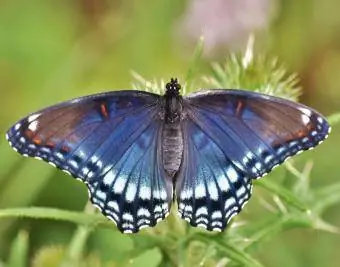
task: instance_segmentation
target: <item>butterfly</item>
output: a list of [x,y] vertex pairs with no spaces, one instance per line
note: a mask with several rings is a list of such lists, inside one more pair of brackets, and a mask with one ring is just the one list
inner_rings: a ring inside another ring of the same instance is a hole
[[325,118],[316,111],[304,105],[276,97],[248,91],[221,89],[201,91],[184,96],[180,94],[181,87],[176,78],[166,84],[164,96],[142,91],[116,91],[81,97],[49,107],[34,113],[20,120],[9,129],[6,135],[10,145],[20,154],[41,159],[79,179],[87,185],[91,202],[106,216],[114,221],[120,231],[126,233],[134,233],[145,227],[154,226],[168,215],[172,204],[177,200],[179,216],[194,226],[202,227],[211,231],[223,231],[232,217],[240,212],[251,196],[252,188],[252,181],[265,175],[288,158],[302,151],[315,147],[327,137],[331,129]]

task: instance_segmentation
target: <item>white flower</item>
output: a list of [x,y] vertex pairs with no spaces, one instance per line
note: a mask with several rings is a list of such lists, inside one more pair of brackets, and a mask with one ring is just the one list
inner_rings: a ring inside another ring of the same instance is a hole
[[272,12],[272,1],[268,0],[190,0],[186,13],[181,25],[185,35],[197,40],[201,36],[203,36],[205,45],[206,53],[210,54],[215,50],[223,46],[229,46],[240,43],[245,44],[250,34],[262,29],[265,29],[270,20]]

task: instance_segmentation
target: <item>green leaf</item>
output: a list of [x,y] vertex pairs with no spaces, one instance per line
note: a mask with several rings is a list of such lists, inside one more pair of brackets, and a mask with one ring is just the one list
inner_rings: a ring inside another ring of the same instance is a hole
[[93,226],[99,224],[103,224],[106,226],[112,226],[112,222],[108,221],[103,215],[97,214],[86,214],[82,212],[67,211],[59,209],[53,208],[47,208],[31,207],[29,208],[23,208],[1,209],[0,212],[0,218],[20,217],[24,217],[36,219],[49,219],[66,221],[78,224],[85,225]]
[[340,183],[335,183],[328,186],[326,186],[317,190],[315,190],[315,199],[316,197],[315,203],[313,206],[313,211],[314,211],[319,214],[321,214],[329,207],[336,204],[340,203],[340,193],[339,195],[340,189]]
[[[99,255],[102,260],[105,261],[113,260],[119,262],[121,262],[126,259],[129,254],[134,248],[134,244],[133,240],[135,236],[120,233],[119,231],[115,231],[109,228],[97,228],[92,233],[87,243],[89,251],[92,251]],[[113,250],[116,253],[112,253]]]
[[15,239],[12,244],[11,248],[8,262],[7,266],[10,267],[23,267],[27,266],[28,246],[28,234],[24,231],[20,231]]
[[253,233],[247,238],[249,240],[244,244],[244,249],[250,249],[255,247],[266,240],[273,237],[280,232],[288,228],[294,228],[303,226],[306,227],[311,227],[312,223],[311,222],[306,215],[307,214],[282,214],[273,218],[269,220],[259,228],[253,229]]
[[[301,91],[297,84],[298,80],[296,74],[288,75],[286,70],[283,66],[279,64],[276,58],[272,59],[261,55],[252,55],[247,62],[247,64],[244,63],[249,51],[246,51],[245,55],[236,54],[232,54],[228,57],[223,65],[216,63],[212,63],[212,74],[210,75],[203,76],[203,80],[207,86],[217,88],[226,88],[245,89],[267,94],[294,100],[296,101]],[[252,49],[250,46],[248,49]]]
[[243,266],[256,267],[263,267],[263,265],[252,257],[249,254],[238,248],[233,244],[224,242],[222,240],[215,238],[209,238],[203,235],[196,235],[195,238],[196,239],[203,241],[208,244],[214,244],[216,248],[222,252],[227,257],[239,264]]
[[[199,61],[200,61],[203,50],[204,43],[204,39],[205,38],[201,37],[198,42],[197,44],[194,52],[192,61],[186,75],[185,80],[186,86],[187,88],[191,88],[194,77],[198,69]],[[183,94],[187,93],[188,92],[183,92]]]
[[0,141],[0,157],[1,161],[0,162],[0,185],[7,177],[7,175],[14,166],[18,166],[19,162],[21,158],[11,149],[8,143],[3,136],[1,136]]
[[331,125],[335,125],[339,123],[340,123],[340,113],[337,113],[333,114],[329,116],[328,117],[328,121]]
[[280,197],[284,200],[289,204],[302,211],[307,211],[308,209],[307,205],[301,201],[299,197],[295,195],[290,191],[284,187],[271,181],[268,179],[261,179],[257,181],[254,184],[258,185],[264,188],[270,192]]
[[[85,249],[87,241],[88,238],[92,229],[93,228],[88,225],[79,225],[72,238],[67,250],[66,256],[64,260],[65,265],[73,266],[78,265],[81,260],[83,257],[83,253]],[[95,207],[91,205],[90,201],[86,205],[85,210],[85,214],[94,214],[95,212]]]
[[143,253],[132,259],[130,259],[129,264],[126,266],[133,267],[146,267],[144,266],[153,267],[158,267],[162,260],[162,255],[159,249],[157,248],[153,248],[155,249],[148,250]]
[[65,254],[65,248],[61,246],[48,246],[40,248],[33,257],[32,264],[33,267],[43,267],[47,266],[52,267],[57,267],[62,266],[61,264]]

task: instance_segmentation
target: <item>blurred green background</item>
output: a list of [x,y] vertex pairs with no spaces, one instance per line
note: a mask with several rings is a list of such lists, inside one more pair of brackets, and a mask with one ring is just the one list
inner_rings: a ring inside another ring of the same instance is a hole
[[[205,48],[200,64],[200,71],[207,73],[211,62],[223,62],[230,52],[244,50],[249,33],[256,33],[255,52],[279,58],[289,71],[298,73],[303,91],[300,101],[317,109],[326,116],[340,111],[340,27],[339,4],[337,0],[314,1],[308,0],[292,1],[247,0],[237,1],[207,0],[195,5],[195,1],[165,0],[124,1],[120,0],[61,0],[57,1],[47,0],[2,0],[0,4],[0,126],[1,135],[0,144],[0,208],[40,206],[47,207],[56,207],[67,210],[83,210],[87,200],[86,187],[44,163],[31,159],[23,159],[9,148],[3,134],[15,121],[31,112],[60,101],[83,95],[119,88],[131,88],[131,70],[137,71],[147,79],[168,79],[173,76],[183,79],[189,66],[198,37],[203,33],[205,38]],[[297,228],[280,232],[262,243],[250,253],[265,266],[339,266],[340,256],[338,250],[340,243],[340,235],[311,229]],[[46,220],[20,219],[0,219],[0,259],[4,262],[8,261],[11,247],[20,230],[24,229],[29,235],[28,257],[30,265],[44,249],[67,246],[76,228],[75,224]],[[340,152],[339,127],[334,126],[332,134],[327,141],[314,151],[297,157],[296,165],[302,168],[307,159],[314,162],[310,183],[313,188],[338,182]],[[98,228],[92,232],[87,243],[86,251],[94,255],[95,260],[89,266],[120,266],[120,262],[128,258],[133,242],[131,236],[123,236],[113,229]],[[260,204],[261,195],[267,193],[255,188],[255,195],[244,213],[236,217],[236,222],[244,217],[256,219],[266,217],[269,212]],[[336,226],[340,226],[339,203],[329,208],[322,218]],[[152,251],[140,261],[146,266],[148,258],[165,257]],[[275,175],[264,178],[276,180]]]

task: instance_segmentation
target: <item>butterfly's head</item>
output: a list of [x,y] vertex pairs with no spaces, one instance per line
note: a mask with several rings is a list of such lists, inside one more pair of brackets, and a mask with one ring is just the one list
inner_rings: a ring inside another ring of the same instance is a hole
[[170,82],[166,84],[166,90],[165,95],[168,96],[174,96],[178,97],[180,94],[181,85],[178,82],[177,78],[171,78]]

